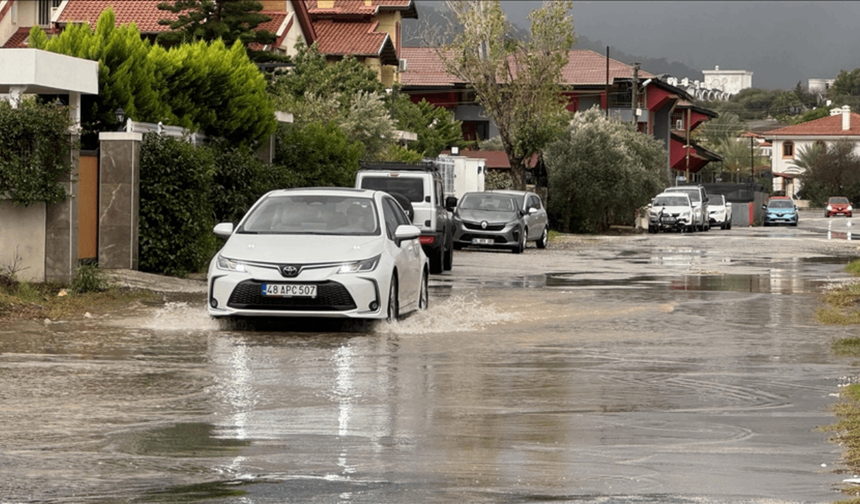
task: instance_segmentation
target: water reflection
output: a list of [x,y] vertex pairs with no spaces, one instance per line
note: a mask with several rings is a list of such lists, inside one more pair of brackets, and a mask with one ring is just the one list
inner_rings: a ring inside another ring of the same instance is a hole
[[[827,239],[846,240],[852,240],[852,222],[849,218],[844,224],[832,218],[828,220]],[[839,228],[845,229],[843,231]]]

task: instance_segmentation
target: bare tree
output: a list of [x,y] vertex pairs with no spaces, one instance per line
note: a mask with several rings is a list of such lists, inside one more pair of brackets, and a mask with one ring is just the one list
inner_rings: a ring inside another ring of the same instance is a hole
[[512,31],[498,0],[450,0],[446,3],[453,13],[456,23],[453,42],[441,46],[440,56],[448,72],[467,83],[474,90],[477,103],[482,106],[487,117],[496,125],[511,166],[514,186],[521,189],[525,187],[526,162],[563,131],[569,118],[561,85],[561,71],[568,61],[569,50],[575,42],[572,18],[569,13],[572,6],[571,1],[547,2],[530,14],[531,28],[531,40],[524,42],[511,37]]

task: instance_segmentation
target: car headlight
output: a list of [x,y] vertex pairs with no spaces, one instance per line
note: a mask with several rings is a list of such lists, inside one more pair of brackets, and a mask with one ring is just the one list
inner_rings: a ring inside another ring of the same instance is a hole
[[680,218],[685,219],[690,219],[691,215],[691,212],[687,211],[688,212],[683,212],[680,214]]
[[379,262],[381,255],[378,255],[372,258],[364,260],[345,263],[340,266],[338,273],[356,273],[372,271],[375,269]]
[[831,205],[828,204],[826,208],[827,211],[831,211],[832,209]]
[[246,264],[242,262],[229,259],[219,254],[216,259],[216,265],[218,269],[230,271],[243,272],[247,271],[246,268]]
[[851,205],[849,205],[846,209],[846,211],[852,211],[853,209]]

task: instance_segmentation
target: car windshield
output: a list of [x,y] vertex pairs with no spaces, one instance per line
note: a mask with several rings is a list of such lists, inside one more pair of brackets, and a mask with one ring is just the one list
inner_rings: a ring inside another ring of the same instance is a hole
[[339,235],[374,235],[379,234],[377,214],[372,199],[352,196],[328,195],[276,195],[267,198],[255,208],[238,231],[240,233],[271,234],[316,234]]
[[773,200],[768,203],[768,208],[793,208],[794,206],[793,201],[786,199],[782,199],[778,200]]
[[710,194],[708,203],[712,206],[723,206],[724,204],[724,200],[722,195],[711,195]]
[[673,188],[666,191],[667,192],[684,192],[689,195],[692,202],[700,202],[700,194],[698,188]]
[[841,197],[834,197],[830,198],[829,203],[834,204],[848,204],[849,202],[847,198]]
[[688,199],[682,196],[658,196],[654,201],[653,206],[689,206]]
[[514,197],[506,195],[485,193],[483,194],[468,194],[463,197],[459,205],[459,209],[470,210],[478,210],[498,212],[515,212],[515,207]]
[[387,176],[366,176],[361,179],[361,187],[367,189],[380,190],[389,193],[399,193],[405,196],[411,202],[424,202],[424,179],[417,177],[391,177]]

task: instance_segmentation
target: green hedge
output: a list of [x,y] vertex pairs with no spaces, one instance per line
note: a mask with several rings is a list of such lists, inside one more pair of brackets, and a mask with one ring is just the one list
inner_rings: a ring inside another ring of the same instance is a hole
[[68,177],[72,168],[70,154],[74,143],[68,129],[72,124],[67,107],[40,103],[32,99],[26,99],[16,110],[6,101],[0,100],[0,167],[0,195],[11,200],[14,204],[25,206],[39,202],[51,204],[63,201],[69,196],[60,182]]
[[215,237],[212,231],[214,224],[212,205],[210,198],[215,162],[211,149],[196,147],[192,144],[169,137],[147,134],[144,138],[141,150],[139,241],[139,270],[182,276],[203,270],[215,250]]

